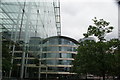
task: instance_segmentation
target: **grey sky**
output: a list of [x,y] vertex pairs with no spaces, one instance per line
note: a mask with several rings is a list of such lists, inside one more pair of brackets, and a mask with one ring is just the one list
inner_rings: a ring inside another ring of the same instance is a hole
[[63,36],[67,36],[73,38],[77,40],[81,38],[83,38],[83,33],[85,33],[86,32],[89,25],[91,24],[93,25],[92,19],[95,17],[97,17],[99,19],[103,19],[111,23],[109,24],[114,27],[114,28],[113,32],[107,35],[108,40],[109,39],[112,38],[116,37],[114,38],[118,37],[118,8],[116,3],[112,0],[65,0],[63,1],[61,0],[61,12],[62,34]]

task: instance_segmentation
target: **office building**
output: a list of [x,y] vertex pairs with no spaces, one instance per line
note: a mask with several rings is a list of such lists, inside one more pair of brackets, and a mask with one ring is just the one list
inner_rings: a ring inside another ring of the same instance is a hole
[[[41,56],[41,63],[42,67],[41,68],[47,67],[47,73],[49,78],[52,77],[65,77],[65,76],[74,74],[75,73],[70,73],[70,70],[72,66],[72,62],[74,59],[74,57],[77,53],[77,49],[78,41],[75,40],[71,38],[63,36],[52,36],[54,37],[50,37],[44,40],[43,43],[44,43],[43,45],[43,49],[42,53],[43,52]],[[46,74],[46,69],[40,69],[42,70],[41,73],[42,74]]]
[[[77,44],[79,44],[80,43],[71,38],[63,36],[52,36],[54,37],[49,37],[45,39],[42,39],[38,37],[31,37],[29,42],[29,46],[27,51],[28,51],[24,58],[25,60],[25,64],[24,62],[25,67],[24,76],[22,77],[32,79],[43,78],[41,79],[50,78],[54,78],[52,79],[64,77],[69,75],[69,76],[74,74],[76,73],[70,73],[70,70],[72,66],[72,62],[74,59],[74,57],[77,53]],[[21,68],[20,67],[22,61],[21,60],[22,52],[18,45],[18,48],[16,48],[20,50],[15,51],[15,56],[14,61],[13,63],[18,65],[17,70],[18,71],[12,72],[17,74],[15,75],[14,73],[13,76],[18,76],[19,78],[20,73],[19,73]]]
[[85,38],[79,39],[79,42],[82,42],[86,40],[91,40],[95,41],[97,40],[93,37],[89,37]]
[[[38,79],[37,73],[27,73],[27,71],[35,70],[37,69],[32,68],[31,65],[27,65],[26,63],[28,63],[32,64],[37,61],[41,52],[41,42],[42,40],[51,36],[54,36],[61,35],[61,31],[60,12],[60,5],[59,0],[53,1],[55,0],[48,1],[47,3],[47,0],[32,1],[28,0],[1,0],[0,3],[0,16],[1,14],[0,21],[1,26],[0,28],[0,32],[2,32],[2,42],[8,42],[10,51],[9,53],[12,55],[11,63],[16,65],[16,67],[15,68],[11,67],[11,70],[8,72],[10,73],[2,76],[9,77],[15,77],[22,78],[31,77],[35,77],[35,75]],[[17,72],[15,75],[14,72]],[[34,44],[33,42],[34,39]],[[41,66],[36,66],[39,67]],[[28,68],[29,67],[31,68]]]

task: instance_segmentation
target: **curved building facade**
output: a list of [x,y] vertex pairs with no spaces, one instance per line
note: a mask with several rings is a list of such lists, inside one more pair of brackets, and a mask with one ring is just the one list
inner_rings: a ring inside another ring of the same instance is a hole
[[97,40],[93,37],[89,37],[85,38],[79,39],[79,42],[82,42],[86,40],[91,40],[95,41]]
[[[74,73],[70,73],[70,69],[72,66],[72,61],[74,60],[73,57],[77,54],[76,50],[78,42],[75,40],[71,38],[63,36],[53,36],[55,37],[51,37],[44,40],[44,42],[41,58],[41,65],[45,65],[47,66],[47,71],[46,71],[44,69],[40,69],[42,70],[41,73],[42,74],[46,74],[46,73],[47,72],[47,74],[55,74],[58,76],[59,75],[72,74]],[[42,68],[45,67],[43,66],[42,66]]]

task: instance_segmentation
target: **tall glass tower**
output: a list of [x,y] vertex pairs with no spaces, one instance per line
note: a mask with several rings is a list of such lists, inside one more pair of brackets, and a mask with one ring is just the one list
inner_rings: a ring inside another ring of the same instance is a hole
[[[10,54],[12,55],[11,63],[14,64],[14,63],[17,64],[17,69],[19,72],[20,73],[12,74],[15,73],[11,70],[13,70],[12,66],[8,76],[10,77],[15,75],[21,78],[28,76],[26,73],[29,68],[28,67],[27,62],[32,63],[33,58],[28,58],[31,56],[33,56],[36,58],[40,58],[38,57],[42,52],[41,53],[42,45],[42,40],[49,37],[54,36],[61,35],[61,31],[60,12],[60,4],[59,0],[34,0],[36,1],[30,0],[1,0],[0,3],[1,7],[0,8],[0,32],[2,32],[2,42],[4,42],[8,41],[9,43]],[[31,50],[31,46],[35,48],[33,48]],[[34,72],[33,74],[30,75],[34,75]],[[29,62],[28,60],[29,59]],[[40,78],[40,75],[39,76]]]

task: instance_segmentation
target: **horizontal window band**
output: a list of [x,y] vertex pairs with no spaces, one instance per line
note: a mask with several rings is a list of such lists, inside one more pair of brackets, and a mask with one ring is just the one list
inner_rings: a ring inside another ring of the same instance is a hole
[[[74,65],[44,65],[36,66],[36,64],[25,64],[26,67],[34,67],[38,68],[42,67],[40,68],[45,67],[72,67]],[[21,64],[17,64],[17,66],[21,66]]]
[[[41,53],[70,53],[77,54],[77,52],[67,51],[44,51]],[[28,51],[28,53],[32,53],[30,54],[35,53],[37,52],[37,53],[41,51]],[[16,53],[23,53],[23,51],[13,51]],[[12,54],[12,51],[11,52]]]
[[[75,60],[72,58],[41,58],[43,59],[38,59],[41,60]],[[27,57],[29,58],[24,57],[26,58],[24,59],[33,60],[37,58],[35,58]],[[13,59],[23,59],[20,57],[16,57]]]

